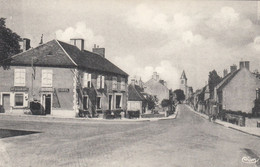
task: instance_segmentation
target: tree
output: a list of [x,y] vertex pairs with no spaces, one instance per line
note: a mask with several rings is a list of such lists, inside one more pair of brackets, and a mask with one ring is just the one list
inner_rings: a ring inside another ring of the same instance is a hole
[[177,95],[176,96],[177,101],[181,102],[181,101],[185,100],[185,98],[184,91],[180,89],[177,89],[173,92]]
[[19,44],[20,36],[15,33],[10,29],[6,27],[5,22],[6,19],[4,18],[0,18],[0,66],[2,66],[5,68],[6,68],[11,59],[10,58],[11,56],[20,52],[20,48]]
[[157,97],[155,96],[150,95],[148,96],[147,96],[146,100],[148,105],[148,109],[151,110],[155,108],[156,104],[158,101]]
[[214,91],[215,85],[216,87],[218,83],[219,84],[222,78],[219,76],[215,70],[214,70],[210,72],[209,73],[208,83],[209,87],[210,95],[211,100],[214,96]]
[[163,107],[167,107],[171,105],[171,104],[170,100],[166,99],[163,99],[161,103],[162,108]]

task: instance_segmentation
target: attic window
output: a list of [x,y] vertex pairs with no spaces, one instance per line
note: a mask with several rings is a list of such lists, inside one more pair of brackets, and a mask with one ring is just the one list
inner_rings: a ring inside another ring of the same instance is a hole
[[47,56],[53,56],[53,54],[50,50],[50,52],[48,52]]

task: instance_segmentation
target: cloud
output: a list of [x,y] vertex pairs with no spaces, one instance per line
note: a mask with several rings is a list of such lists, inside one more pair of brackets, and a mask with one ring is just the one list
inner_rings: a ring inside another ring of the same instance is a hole
[[89,48],[90,49],[95,44],[97,44],[101,46],[104,45],[105,41],[103,37],[104,36],[97,35],[94,33],[92,29],[88,28],[87,27],[85,22],[79,22],[77,23],[76,23],[75,27],[69,27],[64,30],[62,30],[60,29],[55,32],[57,40],[58,39],[67,42],[69,42],[71,38],[83,38],[85,43],[85,48]]
[[129,12],[127,13],[126,17],[127,23],[133,27],[140,29],[147,30],[151,32],[160,32],[166,34],[176,31],[181,31],[185,30],[190,27],[193,26],[194,23],[190,17],[182,14],[183,13],[176,13],[172,15],[167,15],[161,12],[156,11],[156,10],[149,7],[145,4],[141,4]]

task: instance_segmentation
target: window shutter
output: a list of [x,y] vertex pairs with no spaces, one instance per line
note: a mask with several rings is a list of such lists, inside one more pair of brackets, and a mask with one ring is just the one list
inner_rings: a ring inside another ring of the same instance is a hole
[[51,70],[42,70],[42,87],[52,87],[53,73],[53,71]]
[[88,74],[88,77],[89,87],[91,87],[91,74]]
[[21,86],[25,86],[25,78],[26,80],[25,76],[26,78],[26,73],[25,69],[20,69],[20,82]]
[[83,87],[87,87],[88,85],[88,73],[84,73],[83,78]]
[[100,86],[101,82],[100,84],[101,80],[101,76],[99,75],[98,74],[97,81],[97,89],[100,89]]
[[104,90],[105,86],[105,76],[102,76],[102,83],[101,88],[103,88]]

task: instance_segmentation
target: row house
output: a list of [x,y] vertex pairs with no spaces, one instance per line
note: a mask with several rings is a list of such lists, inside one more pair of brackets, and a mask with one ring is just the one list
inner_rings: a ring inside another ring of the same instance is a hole
[[29,101],[38,101],[42,106],[46,114],[65,117],[73,117],[77,116],[82,112],[92,116],[102,115],[107,110],[125,112],[127,107],[127,85],[128,75],[122,70],[105,58],[105,48],[94,47],[92,52],[84,50],[84,39],[71,39],[70,44],[57,40],[53,40],[30,49],[16,55],[12,56],[8,69],[0,68],[0,103],[4,108],[6,113],[16,113],[20,114],[29,110]]
[[221,81],[214,89],[214,99],[219,105],[220,103],[220,109],[230,110],[235,111],[240,111],[248,113],[252,113],[252,109],[254,106],[254,102],[256,98],[256,91],[260,86],[260,81],[250,70],[250,62],[248,61],[241,61],[239,64],[239,69],[235,66],[234,65],[230,67],[230,73],[227,73],[227,70],[224,70],[224,77]]

